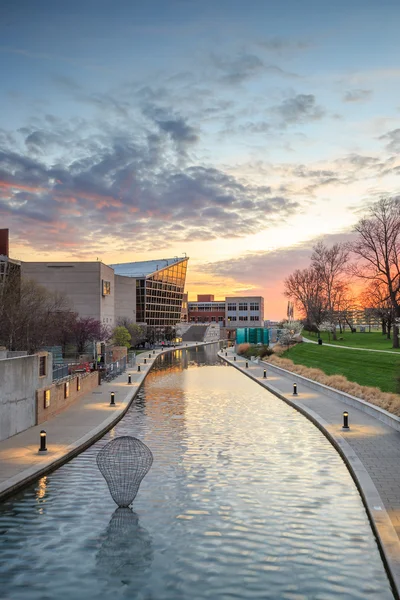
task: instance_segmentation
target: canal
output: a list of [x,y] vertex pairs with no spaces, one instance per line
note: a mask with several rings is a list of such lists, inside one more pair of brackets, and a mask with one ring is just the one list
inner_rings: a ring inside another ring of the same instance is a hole
[[[108,434],[73,460],[0,505],[0,598],[11,600],[139,599],[143,600],[252,599],[273,600],[394,599],[390,586],[361,498],[340,456],[317,428],[296,411],[218,358],[216,345],[163,355],[149,375],[127,414]],[[109,440],[122,435],[132,435],[144,441],[154,453],[154,464],[142,483],[131,509],[117,509],[96,464],[96,454]]]

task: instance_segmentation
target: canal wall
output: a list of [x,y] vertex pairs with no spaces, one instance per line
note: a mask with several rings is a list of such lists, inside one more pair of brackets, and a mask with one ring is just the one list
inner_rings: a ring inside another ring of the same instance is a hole
[[35,424],[39,425],[67,409],[74,402],[98,386],[99,376],[98,370],[94,372],[81,374],[72,377],[66,381],[60,381],[45,387],[36,391],[36,397]]
[[52,381],[52,355],[46,352],[33,355],[8,358],[0,360],[0,441],[4,440],[35,425],[36,421],[36,391],[50,385]]

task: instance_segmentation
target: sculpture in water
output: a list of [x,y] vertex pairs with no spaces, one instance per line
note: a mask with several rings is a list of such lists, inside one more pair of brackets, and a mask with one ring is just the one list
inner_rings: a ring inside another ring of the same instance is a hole
[[153,455],[149,448],[142,442],[138,439],[130,436],[122,436],[111,441],[100,450],[97,456],[97,464],[106,481],[113,499],[119,507],[128,507],[133,501],[136,496],[139,489],[140,483],[151,467],[153,460]]

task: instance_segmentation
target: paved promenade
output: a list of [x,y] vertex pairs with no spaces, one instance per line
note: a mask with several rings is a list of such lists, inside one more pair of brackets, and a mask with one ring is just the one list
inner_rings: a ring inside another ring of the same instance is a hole
[[[400,433],[359,409],[350,407],[342,402],[303,384],[297,386],[298,396],[293,396],[293,378],[290,374],[278,373],[265,362],[256,363],[235,355],[233,347],[220,352],[221,357],[311,418],[323,431],[341,453],[354,477],[359,488],[390,568],[394,584],[400,593]],[[348,411],[350,430],[342,431],[343,411]],[[267,378],[262,377],[265,368]]]
[[[27,430],[0,442],[0,499],[16,490],[50,469],[66,461],[66,457],[70,458],[99,438],[121,418],[128,408],[155,359],[159,354],[174,350],[172,347],[164,350],[159,349],[153,354],[151,350],[137,355],[136,365],[109,383],[104,383],[72,404],[62,413],[40,425],[32,427]],[[47,434],[47,452],[43,454],[38,453],[40,442],[40,432],[43,428]],[[115,393],[115,407],[110,406],[111,390]],[[176,349],[183,349],[196,343],[188,343]],[[130,373],[132,385],[126,384]],[[138,373],[138,364],[141,369]]]

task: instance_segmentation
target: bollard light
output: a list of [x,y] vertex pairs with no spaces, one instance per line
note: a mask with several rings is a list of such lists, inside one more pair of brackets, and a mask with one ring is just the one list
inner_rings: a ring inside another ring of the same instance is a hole
[[348,416],[349,416],[347,411],[344,411],[343,414],[343,423],[342,430],[349,430],[350,428],[348,422]]
[[140,370],[140,365],[138,365],[138,372],[140,372],[141,368]]
[[151,359],[151,354],[150,355],[149,353],[148,358]]
[[146,357],[144,360],[144,364],[147,364],[147,360]]
[[298,395],[297,392],[297,385],[295,382],[293,385],[293,395]]
[[46,441],[46,439],[47,435],[45,430],[41,430],[40,433],[40,445],[39,452],[47,452]]
[[128,384],[132,384],[131,377],[130,373],[128,376]]
[[227,352],[225,352],[225,356],[227,356]]
[[236,357],[235,355],[233,360],[236,361]]
[[246,360],[245,367],[248,368],[248,363]]
[[115,393],[113,392],[111,392],[110,406],[115,406]]
[[153,354],[155,354],[155,350],[153,350]]
[[263,374],[263,378],[267,378],[267,372],[264,368]]

